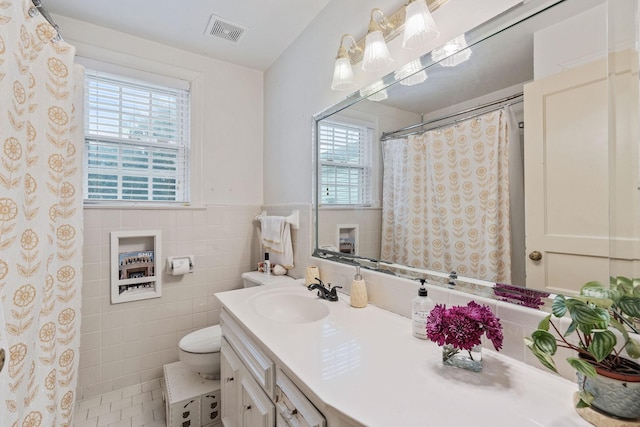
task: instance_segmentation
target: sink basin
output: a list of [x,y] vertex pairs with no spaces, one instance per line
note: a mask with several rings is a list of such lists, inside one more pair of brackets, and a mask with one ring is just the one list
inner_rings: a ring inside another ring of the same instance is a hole
[[270,320],[289,323],[307,323],[316,321],[325,317],[329,314],[329,310],[328,306],[319,300],[312,297],[289,293],[265,293],[257,295],[250,300],[254,310],[260,315]]

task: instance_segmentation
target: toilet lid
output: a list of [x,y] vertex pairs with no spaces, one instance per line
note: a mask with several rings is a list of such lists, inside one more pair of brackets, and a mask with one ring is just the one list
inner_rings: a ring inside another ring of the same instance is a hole
[[179,342],[179,348],[186,352],[199,354],[208,353],[219,352],[221,347],[221,329],[219,325],[216,325],[197,330],[186,335]]

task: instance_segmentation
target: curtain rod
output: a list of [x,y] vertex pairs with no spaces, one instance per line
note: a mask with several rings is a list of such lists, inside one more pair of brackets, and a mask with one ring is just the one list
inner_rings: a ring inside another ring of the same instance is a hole
[[[515,94],[508,96],[498,100],[489,102],[484,104],[461,111],[426,121],[415,124],[393,131],[382,133],[381,140],[389,139],[392,136],[423,126],[439,122],[443,120],[484,109],[496,105],[500,105],[519,98],[523,97],[523,91]],[[460,121],[475,117],[479,114],[475,114],[457,120],[455,121]],[[406,134],[402,136],[414,134],[426,131],[426,129],[420,129],[421,130]],[[485,112],[492,111],[493,110],[489,110]]]
[[[51,40],[55,42],[62,40],[62,37],[60,32],[59,27],[54,21],[50,14],[43,4],[42,0],[31,0],[33,5],[36,7],[39,12],[48,22],[52,26],[56,32],[56,36]],[[31,18],[36,15],[31,15],[31,8],[29,12]]]

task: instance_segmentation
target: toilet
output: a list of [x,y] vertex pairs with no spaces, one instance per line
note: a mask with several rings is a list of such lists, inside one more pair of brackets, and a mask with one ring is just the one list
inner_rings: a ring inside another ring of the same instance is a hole
[[[219,325],[214,325],[194,331],[184,336],[179,342],[179,360],[186,365],[193,371],[198,373],[202,377],[206,379],[220,379],[220,359],[221,337],[221,329]],[[257,271],[247,272],[242,274],[243,284],[244,288],[259,286],[266,286],[296,280],[288,276],[277,276],[265,274]]]

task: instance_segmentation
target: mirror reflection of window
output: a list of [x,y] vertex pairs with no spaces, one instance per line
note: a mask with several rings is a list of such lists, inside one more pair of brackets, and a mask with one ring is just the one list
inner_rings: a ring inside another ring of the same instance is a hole
[[353,124],[335,121],[323,121],[319,126],[319,164],[320,168],[319,189],[319,200],[321,205],[357,205],[361,206],[370,205],[372,200],[371,169],[371,150],[373,131],[373,126]]

